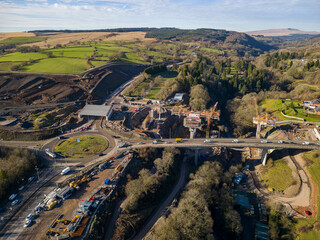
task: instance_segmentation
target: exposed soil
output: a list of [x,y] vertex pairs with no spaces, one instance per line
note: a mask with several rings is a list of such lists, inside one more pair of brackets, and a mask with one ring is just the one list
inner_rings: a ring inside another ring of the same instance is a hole
[[[83,90],[72,81],[78,77],[71,75],[56,75],[34,74],[12,73],[0,73],[0,95],[2,100],[11,100],[15,103],[26,104],[39,104],[60,102],[73,101],[74,99],[78,99],[84,96],[85,94],[84,90]],[[9,106],[10,102],[6,105]]]

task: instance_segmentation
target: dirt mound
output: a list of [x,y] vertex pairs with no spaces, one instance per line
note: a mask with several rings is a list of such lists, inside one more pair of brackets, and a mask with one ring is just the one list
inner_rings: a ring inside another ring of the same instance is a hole
[[76,77],[72,76],[49,76],[37,74],[4,74],[0,74],[0,95],[4,101],[10,99],[16,102],[26,104],[52,103],[56,102],[71,101],[80,97],[84,94],[84,91],[81,89],[74,83],[71,81]]
[[98,76],[95,82],[96,84],[92,91],[92,95],[96,98],[104,98],[110,93],[121,85],[140,73],[147,67],[142,65],[128,64],[120,64],[118,65],[113,65],[106,68],[97,70],[90,72],[93,77]]

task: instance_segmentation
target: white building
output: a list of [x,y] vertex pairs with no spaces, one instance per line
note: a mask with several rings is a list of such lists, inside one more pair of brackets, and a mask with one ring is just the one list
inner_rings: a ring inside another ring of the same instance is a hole
[[111,106],[103,105],[90,105],[88,104],[81,110],[79,114],[79,118],[87,117],[91,118],[104,117],[106,117],[107,122],[109,120],[112,114],[112,108]]

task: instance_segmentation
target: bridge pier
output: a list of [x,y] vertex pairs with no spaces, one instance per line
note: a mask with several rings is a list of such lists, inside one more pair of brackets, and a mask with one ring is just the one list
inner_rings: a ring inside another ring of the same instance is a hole
[[194,139],[196,132],[196,128],[189,128],[190,135],[190,139]]
[[265,166],[267,162],[268,153],[269,154],[270,154],[276,149],[272,149],[264,148],[263,147],[261,160],[263,165]]
[[256,134],[256,138],[259,139],[260,139],[261,133],[260,135],[261,131],[261,125],[259,122],[257,125]]

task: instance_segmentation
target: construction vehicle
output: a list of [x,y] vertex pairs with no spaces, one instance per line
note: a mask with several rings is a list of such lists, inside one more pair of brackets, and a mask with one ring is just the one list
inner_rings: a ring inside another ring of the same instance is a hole
[[206,135],[206,139],[208,139],[210,134],[209,130],[210,131],[211,118],[213,117],[213,116],[215,112],[218,102],[217,101],[212,109],[211,107],[211,111],[208,117],[207,118],[207,124]]
[[58,199],[52,199],[47,203],[46,208],[46,210],[50,210],[54,208],[56,205],[58,201],[56,200]]
[[176,138],[176,143],[182,143],[183,142],[182,138]]

